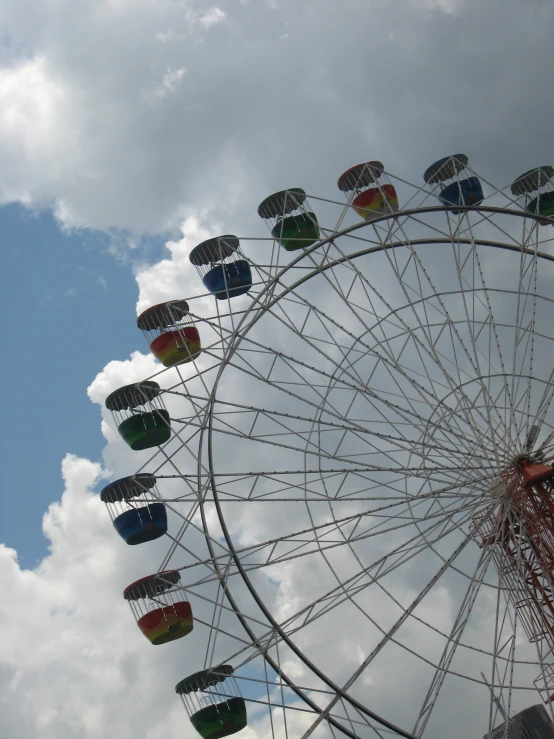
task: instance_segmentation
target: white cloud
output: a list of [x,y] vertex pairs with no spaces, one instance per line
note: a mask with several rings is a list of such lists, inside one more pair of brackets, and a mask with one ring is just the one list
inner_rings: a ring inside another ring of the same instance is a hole
[[[56,188],[62,174],[56,162],[64,147],[59,136],[66,101],[64,88],[52,76],[45,57],[17,62],[0,69],[0,136],[5,143],[2,160],[4,171],[0,184],[0,198],[18,200],[31,206],[40,195],[40,189],[45,173],[41,175],[41,168],[48,168],[48,178]],[[28,177],[33,169],[33,177]]]
[[163,79],[162,84],[163,89],[168,93],[172,93],[177,87],[186,72],[185,68],[181,68],[177,69],[168,69]]
[[206,29],[216,24],[224,22],[227,14],[218,7],[214,7],[209,9],[205,14],[200,17],[199,21]]
[[[135,234],[176,228],[189,215],[202,211],[242,233],[252,233],[256,205],[265,194],[295,182],[318,194],[333,195],[335,178],[346,167],[369,156],[383,158],[388,168],[417,181],[428,162],[450,151],[467,150],[476,168],[499,183],[542,161],[550,140],[551,103],[535,70],[551,67],[552,7],[540,0],[526,4],[469,0],[439,3],[405,0],[392,4],[349,0],[341,5],[285,0],[270,10],[267,3],[159,2],[79,2],[41,2],[40,11],[30,14],[21,0],[9,0],[3,7],[3,27],[11,42],[4,46],[0,87],[2,103],[0,130],[4,144],[0,158],[0,198],[38,206],[53,205],[62,223],[108,229],[128,229]],[[282,39],[288,35],[285,55]]]
[[[34,570],[21,570],[14,551],[0,545],[0,585],[3,595],[0,612],[4,626],[0,635],[1,730],[5,739],[25,739],[34,735],[46,739],[72,739],[76,736],[98,739],[106,736],[106,727],[123,739],[133,739],[138,729],[149,739],[178,735],[190,739],[197,737],[173,688],[177,680],[202,667],[204,643],[202,624],[198,624],[192,638],[153,648],[136,629],[130,609],[121,596],[123,588],[135,579],[156,570],[166,541],[129,548],[115,534],[105,510],[93,488],[105,482],[105,471],[97,464],[68,454],[61,465],[65,489],[60,501],[51,505],[44,518],[43,530],[50,543],[50,552]],[[244,739],[266,736],[268,717],[262,713],[256,721],[254,713]],[[195,614],[209,620],[210,608],[197,599],[193,604]],[[111,471],[120,476],[122,468]]]
[[122,589],[136,570],[150,566],[148,552],[126,552],[123,544],[115,537],[98,496],[90,491],[102,473],[100,466],[68,454],[61,467],[66,489],[60,502],[52,504],[44,519],[44,532],[50,542],[50,553],[35,570],[20,570],[14,551],[0,546],[0,575],[3,593],[2,618],[5,627],[1,636],[2,668],[10,681],[3,688],[3,725],[8,727],[7,739],[22,739],[34,734],[46,738],[59,739],[79,736],[103,737],[107,724],[123,736],[130,732],[129,711],[140,716],[146,731],[162,723],[168,732],[180,730],[187,735],[187,721],[172,699],[170,684],[160,691],[152,689],[152,669],[158,669],[164,660],[148,651],[148,644],[141,644],[142,636],[133,627],[131,614],[121,595]]
[[202,294],[206,292],[194,266],[190,263],[189,258],[190,251],[198,244],[206,239],[220,234],[215,233],[200,225],[200,220],[194,216],[189,216],[181,226],[182,238],[178,241],[169,241],[166,245],[171,257],[148,266],[139,266],[136,270],[136,278],[139,290],[137,309],[139,314],[150,306],[169,300],[191,297],[196,294]]
[[183,78],[186,73],[186,69],[182,66],[181,68],[167,69],[160,84],[150,90],[145,90],[142,94],[143,100],[152,104],[160,103],[170,96],[176,93]]

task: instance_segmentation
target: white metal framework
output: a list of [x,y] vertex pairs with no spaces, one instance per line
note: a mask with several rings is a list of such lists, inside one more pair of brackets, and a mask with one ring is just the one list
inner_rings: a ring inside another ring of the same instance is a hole
[[163,447],[146,453],[140,470],[153,474],[170,514],[171,545],[158,571],[179,570],[205,649],[205,661],[191,670],[231,663],[249,706],[249,724],[275,736],[376,736],[479,737],[515,712],[540,701],[553,679],[553,658],[544,639],[530,643],[521,621],[519,581],[505,572],[495,546],[478,546],[480,529],[493,511],[508,511],[501,473],[523,454],[547,462],[554,459],[554,229],[525,211],[509,192],[485,183],[486,199],[478,208],[441,207],[430,191],[390,175],[402,205],[397,213],[360,224],[348,204],[309,196],[310,208],[317,214],[322,238],[315,246],[288,254],[270,239],[240,239],[255,276],[251,293],[225,301],[185,294],[202,339],[203,353],[192,362],[157,373],[174,435]]

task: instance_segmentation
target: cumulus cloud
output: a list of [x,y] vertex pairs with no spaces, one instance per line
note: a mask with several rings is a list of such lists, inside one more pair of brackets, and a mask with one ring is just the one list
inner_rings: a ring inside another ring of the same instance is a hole
[[[0,134],[9,145],[4,148],[3,165],[6,175],[0,182],[0,190],[3,200],[16,200],[29,205],[34,204],[41,188],[40,172],[43,167],[48,170],[47,176],[56,190],[62,172],[56,162],[65,148],[60,138],[60,130],[62,126],[63,107],[66,103],[64,88],[52,78],[48,68],[48,63],[44,57],[36,57],[30,60],[15,61],[10,65],[0,69],[0,103],[2,110],[0,121]],[[49,196],[48,205],[56,199],[52,191]],[[29,177],[32,168],[36,168],[33,176]]]
[[[217,227],[212,222],[210,231],[206,226],[202,226],[198,217],[190,216],[181,226],[182,237],[177,241],[168,241],[166,247],[169,253],[169,257],[150,265],[144,265],[136,267],[136,278],[139,290],[137,309],[139,314],[151,306],[165,301],[191,297],[196,294],[200,295],[206,292],[198,276],[195,267],[189,262],[189,255],[192,248],[204,240],[217,235]],[[210,311],[213,300],[209,300]]]
[[428,162],[453,151],[467,150],[477,168],[499,183],[507,181],[522,170],[541,163],[550,141],[551,99],[544,91],[540,72],[552,66],[551,33],[554,15],[550,3],[537,0],[526,4],[469,0],[435,3],[406,0],[394,4],[356,0],[324,6],[319,2],[221,3],[221,7],[202,2],[79,3],[42,3],[40,13],[28,13],[26,2],[5,2],[2,22],[10,42],[4,46],[0,88],[2,103],[1,134],[5,143],[0,160],[0,191],[3,202],[18,201],[40,206],[54,204],[60,220],[65,224],[129,230],[137,234],[177,228],[183,219],[204,210],[226,225],[225,230],[249,232],[257,201],[272,190],[300,183],[312,192],[328,194],[339,172],[357,161],[378,156],[390,170],[417,180]]
[[[155,572],[167,543],[158,541],[142,547],[128,548],[116,535],[94,487],[105,482],[109,474],[97,464],[68,454],[61,465],[65,489],[59,502],[53,503],[45,515],[43,529],[51,547],[48,555],[33,571],[19,568],[16,552],[0,545],[0,581],[4,597],[0,606],[4,627],[0,640],[0,683],[2,687],[2,735],[8,739],[24,739],[35,734],[48,739],[70,739],[80,735],[94,739],[105,736],[107,726],[124,739],[136,736],[137,728],[150,739],[176,735],[192,738],[197,736],[173,688],[177,681],[203,666],[205,640],[194,635],[206,628],[198,622],[192,638],[160,647],[149,645],[136,627],[130,609],[121,596],[123,588],[137,578]],[[252,722],[244,737],[254,739],[269,719],[265,713]],[[208,623],[212,606],[197,599],[194,606],[195,616]],[[109,477],[122,475],[123,466],[110,471]]]
[[151,568],[149,552],[128,553],[114,537],[99,498],[91,491],[103,474],[98,464],[68,455],[61,466],[65,490],[59,503],[53,503],[44,518],[44,533],[50,543],[50,553],[35,570],[20,570],[15,551],[0,547],[2,589],[6,596],[3,600],[2,666],[4,677],[2,723],[4,736],[14,739],[37,735],[45,737],[102,736],[108,724],[123,736],[131,733],[129,715],[141,716],[146,735],[164,725],[167,731],[181,731],[187,734],[186,717],[179,712],[171,694],[171,678],[163,691],[152,690],[153,677],[164,662],[174,664],[175,655],[155,655],[144,649],[139,632],[134,630],[131,615],[120,594],[129,577],[144,568]]

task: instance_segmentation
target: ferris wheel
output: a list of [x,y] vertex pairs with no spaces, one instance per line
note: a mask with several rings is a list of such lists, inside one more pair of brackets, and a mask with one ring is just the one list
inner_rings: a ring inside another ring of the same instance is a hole
[[[377,160],[355,166],[339,177],[337,194],[320,198],[295,187],[270,195],[257,210],[269,227],[269,237],[216,236],[194,247],[189,257],[200,278],[173,301],[147,309],[136,321],[161,365],[158,375],[116,390],[105,401],[124,440],[139,453],[137,471],[106,486],[101,494],[119,534],[131,545],[167,536],[170,543],[164,560],[124,591],[141,632],[157,646],[194,634],[195,665],[175,687],[196,730],[206,739],[230,735],[248,727],[273,736],[419,737],[505,735],[520,711],[539,703],[536,713],[548,728],[554,692],[554,168],[545,165],[525,173],[501,190],[472,170],[466,155],[456,154],[433,163],[417,185],[387,173]],[[190,636],[178,644],[186,655]]]

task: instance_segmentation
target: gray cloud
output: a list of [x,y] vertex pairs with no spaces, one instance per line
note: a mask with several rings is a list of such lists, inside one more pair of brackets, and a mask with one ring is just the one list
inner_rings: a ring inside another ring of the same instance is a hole
[[[251,223],[246,217],[267,192],[299,183],[311,192],[329,194],[340,171],[362,159],[382,158],[390,170],[417,180],[426,166],[436,158],[460,150],[468,152],[475,167],[496,182],[507,182],[522,170],[542,163],[550,148],[553,113],[547,81],[554,60],[551,43],[554,14],[549,2],[464,1],[436,4],[406,0],[396,3],[349,1],[340,4],[316,2],[220,3],[220,15],[208,3],[119,4],[42,4],[39,18],[30,20],[23,3],[7,3],[3,22],[13,40],[5,52],[2,93],[16,119],[34,113],[35,126],[24,130],[5,121],[2,130],[9,145],[2,159],[1,185],[4,198],[56,204],[62,220],[103,228],[118,227],[140,232],[175,227],[186,214],[204,210],[228,223],[230,228],[247,234]],[[216,23],[201,22],[211,11]]]

